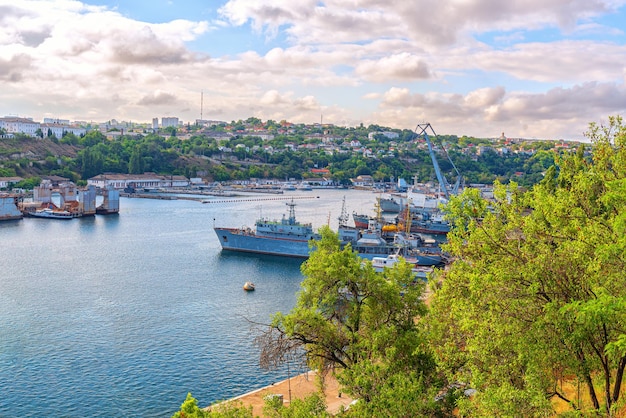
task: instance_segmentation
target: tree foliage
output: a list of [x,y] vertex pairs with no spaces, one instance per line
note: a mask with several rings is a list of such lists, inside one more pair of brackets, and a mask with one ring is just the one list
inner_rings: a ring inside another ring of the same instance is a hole
[[269,396],[265,398],[265,403],[263,408],[264,416],[268,418],[330,418],[331,416],[326,410],[326,405],[325,401],[319,393],[314,393],[302,399],[292,399],[289,406],[285,406],[281,398]]
[[188,392],[186,399],[182,404],[180,410],[173,414],[172,418],[253,418],[252,406],[246,407],[240,402],[225,402],[217,404],[206,410],[201,408],[197,404],[197,400]]
[[[619,117],[611,118],[608,126],[591,125],[588,134],[594,144],[593,157],[588,159],[582,146],[577,154],[559,159],[557,167],[548,170],[543,181],[527,193],[520,193],[516,184],[496,185],[495,202],[486,203],[473,189],[450,201],[447,210],[454,225],[446,248],[455,258],[455,262],[441,276],[441,286],[434,294],[430,321],[433,345],[440,365],[451,379],[466,383],[478,391],[472,401],[460,401],[461,413],[470,416],[543,416],[552,414],[555,404],[566,405],[570,411],[595,411],[612,414],[621,401],[621,386],[626,360],[626,222],[626,131]],[[563,390],[569,384],[582,385],[584,394]]]
[[359,416],[377,416],[396,388],[405,385],[407,390],[404,394],[413,401],[419,401],[419,405],[397,406],[416,410],[433,400],[434,394],[441,384],[437,377],[420,320],[426,314],[426,307],[422,299],[424,284],[414,279],[410,264],[403,262],[378,274],[369,262],[365,262],[348,246],[342,249],[337,235],[325,226],[321,231],[321,240],[315,243],[316,249],[302,267],[304,278],[296,305],[289,314],[277,313],[267,331],[257,340],[262,350],[262,363],[266,365],[284,361],[293,351],[303,350],[309,367],[324,372],[333,369],[344,392],[364,402]]

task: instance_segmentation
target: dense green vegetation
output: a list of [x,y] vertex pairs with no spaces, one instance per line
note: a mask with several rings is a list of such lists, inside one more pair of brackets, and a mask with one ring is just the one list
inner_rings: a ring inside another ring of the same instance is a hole
[[447,206],[454,225],[447,248],[457,259],[440,277],[442,285],[434,294],[430,319],[440,367],[448,373],[450,379],[465,382],[478,391],[471,401],[460,401],[459,406],[464,416],[547,416],[557,404],[571,416],[612,415],[625,406],[621,391],[626,359],[626,234],[626,128],[617,116],[604,128],[592,124],[588,134],[595,146],[592,159],[586,158],[582,147],[576,155],[558,161],[542,182],[527,193],[520,193],[514,184],[497,187],[496,200],[488,205],[470,189]]
[[[329,168],[331,178],[339,183],[350,184],[350,179],[362,175],[372,175],[376,181],[404,178],[408,181],[416,177],[419,182],[435,180],[433,165],[423,140],[408,130],[394,130],[377,126],[351,128],[329,127],[325,129],[296,125],[286,133],[278,130],[278,124],[272,121],[263,122],[254,118],[225,125],[214,126],[209,130],[190,129],[184,136],[173,127],[160,133],[124,134],[108,140],[104,134],[94,130],[81,137],[69,133],[59,139],[54,137],[34,138],[23,136],[0,140],[0,177],[20,176],[25,178],[51,174],[67,177],[78,183],[101,173],[135,173],[152,172],[204,178],[217,181],[240,180],[252,178],[300,179],[320,176],[310,172],[314,168]],[[554,142],[519,143],[508,147],[505,152],[495,152],[504,146],[485,139],[441,135],[433,140],[438,147],[444,144],[452,161],[468,183],[491,183],[496,180],[505,183],[514,180],[523,186],[531,186],[541,179],[546,169],[555,162]],[[437,155],[441,167],[450,182],[456,181],[456,173],[445,154],[440,150]],[[260,123],[274,138],[264,140],[243,129],[255,129]],[[400,136],[393,141],[379,133],[368,139],[368,133],[392,130]],[[322,132],[327,136],[322,144]],[[478,147],[485,147],[480,153]]]

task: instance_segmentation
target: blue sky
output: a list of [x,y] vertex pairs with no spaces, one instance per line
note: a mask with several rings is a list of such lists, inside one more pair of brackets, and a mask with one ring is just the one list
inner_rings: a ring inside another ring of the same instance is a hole
[[430,122],[438,133],[492,137],[499,136],[581,140],[590,122],[604,123],[610,115],[623,115],[626,110],[626,0],[527,0],[519,3],[496,0],[417,0],[393,3],[387,0],[294,0],[146,1],[0,0],[0,113],[41,119],[47,117],[100,122],[112,119],[149,122],[153,117],[175,116],[191,124],[200,117],[201,93],[204,119],[230,121],[251,117],[307,123],[323,122],[352,127],[361,123],[412,129],[419,123]]

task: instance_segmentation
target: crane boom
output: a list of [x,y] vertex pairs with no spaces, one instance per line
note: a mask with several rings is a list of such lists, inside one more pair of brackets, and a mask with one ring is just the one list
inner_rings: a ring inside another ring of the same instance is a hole
[[427,130],[429,129],[436,138],[437,135],[429,122],[425,124],[418,124],[415,131],[418,136],[423,136],[426,141],[437,179],[446,199],[448,199],[451,194],[457,194],[462,181],[462,178],[456,167],[449,157],[448,158],[457,174],[457,180],[453,189],[451,189],[450,185],[441,171],[438,161],[437,161],[433,146],[428,135]]

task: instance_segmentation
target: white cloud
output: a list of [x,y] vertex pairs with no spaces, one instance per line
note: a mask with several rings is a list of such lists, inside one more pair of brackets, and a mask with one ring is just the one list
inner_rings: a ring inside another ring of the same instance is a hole
[[[581,138],[589,122],[601,119],[616,109],[626,110],[626,88],[624,84],[606,83],[587,83],[569,88],[555,88],[543,93],[506,92],[503,87],[476,90],[465,95],[432,93],[428,94],[412,94],[406,89],[393,88],[386,92],[378,116],[389,121],[396,120],[406,123],[427,121],[441,126],[439,132],[457,132],[461,134],[492,136],[499,131],[507,131],[516,136],[533,133],[541,138]],[[453,125],[464,119],[466,132],[460,132]],[[585,116],[580,115],[583,108]]]
[[400,53],[381,58],[377,60],[363,60],[356,65],[355,74],[367,80],[378,82],[383,82],[391,80],[412,80],[427,79],[432,77],[428,64],[420,57],[407,53]]
[[[58,117],[82,119],[117,119],[150,120],[156,112],[168,111],[190,121],[199,117],[199,90],[205,91],[204,114],[222,115],[227,121],[252,116],[308,122],[317,121],[323,112],[325,122],[341,124],[360,122],[411,128],[420,119],[457,131],[479,135],[513,129],[543,137],[559,130],[578,137],[588,122],[623,111],[626,47],[620,41],[624,31],[596,21],[595,16],[624,8],[624,0],[530,0],[526,2],[505,2],[498,0],[418,0],[409,2],[373,0],[275,0],[271,3],[254,0],[225,0],[217,15],[207,22],[176,19],[158,24],[133,19],[109,8],[68,0],[24,0],[0,6],[0,113],[24,113],[38,118],[38,113],[58,112]],[[198,49],[204,45],[232,45],[232,52],[217,54]],[[555,38],[538,41],[532,29],[549,29]],[[497,38],[491,46],[483,38]],[[258,40],[260,31],[268,38]],[[237,43],[241,37],[250,44]]]

